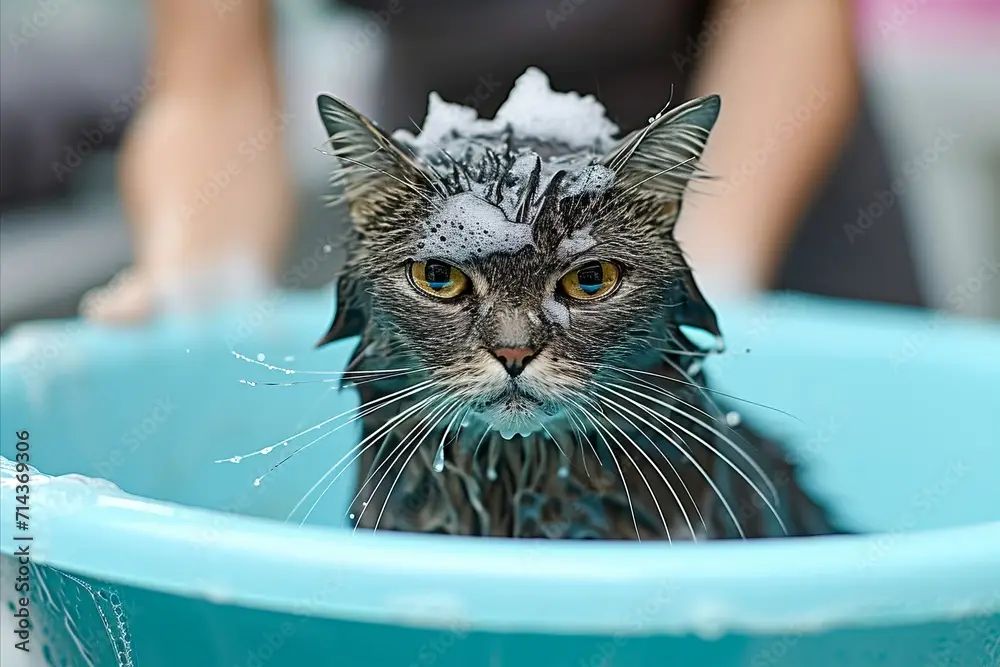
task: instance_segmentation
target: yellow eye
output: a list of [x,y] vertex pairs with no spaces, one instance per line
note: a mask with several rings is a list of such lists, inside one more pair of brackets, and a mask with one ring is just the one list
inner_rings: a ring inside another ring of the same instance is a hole
[[618,285],[620,281],[620,272],[617,266],[611,262],[599,261],[595,260],[587,263],[569,272],[559,281],[563,290],[568,297],[579,300],[595,300],[610,294]]
[[468,279],[465,274],[455,267],[437,260],[431,260],[426,262],[414,262],[410,265],[409,272],[411,281],[419,290],[436,297],[444,299],[452,299],[464,293],[468,285]]

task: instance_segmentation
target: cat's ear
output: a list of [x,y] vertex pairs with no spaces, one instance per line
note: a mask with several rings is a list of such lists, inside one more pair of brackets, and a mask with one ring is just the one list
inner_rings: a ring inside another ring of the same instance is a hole
[[326,130],[331,153],[340,163],[332,178],[333,184],[343,189],[343,195],[356,219],[364,220],[379,213],[382,208],[390,205],[394,198],[410,196],[429,198],[428,181],[414,156],[380,129],[369,119],[341,101],[326,95],[320,95],[317,101],[320,116]]
[[355,280],[345,274],[338,279],[336,294],[336,312],[328,332],[317,342],[316,347],[321,347],[327,344],[341,339],[361,335],[364,331],[368,319],[367,310],[367,303],[363,291]]
[[[661,212],[661,220],[666,230],[671,231],[677,219],[685,192],[692,181],[707,177],[700,163],[706,144],[720,112],[721,100],[716,94],[689,101],[651,120],[646,127],[633,132],[618,142],[603,160],[604,165],[616,172],[616,189],[654,204]],[[675,285],[668,316],[672,325],[697,329],[714,337],[711,347],[721,348],[722,338],[716,314],[699,289],[690,268],[684,263]]]
[[618,142],[605,158],[603,164],[616,172],[619,188],[653,201],[663,209],[665,223],[672,225],[679,211],[683,196],[690,182],[706,176],[700,165],[702,154],[720,112],[721,100],[717,94],[689,101],[654,119],[644,128],[633,132]]
[[670,317],[672,322],[679,326],[689,327],[709,334],[714,338],[708,346],[700,345],[700,341],[692,341],[701,348],[709,347],[721,351],[724,345],[721,331],[715,311],[701,292],[694,279],[693,272],[687,268],[682,274],[675,287],[676,293],[674,304],[670,309]]

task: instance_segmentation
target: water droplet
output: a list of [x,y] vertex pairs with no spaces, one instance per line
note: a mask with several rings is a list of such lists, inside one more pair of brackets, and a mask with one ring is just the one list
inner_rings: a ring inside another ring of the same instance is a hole
[[369,501],[363,501],[362,504],[365,508],[367,506],[368,502]]
[[350,519],[353,520],[355,519],[355,515],[354,513],[350,513],[349,516]]
[[285,356],[284,359],[285,362],[291,362],[295,360],[295,357],[290,355],[289,356]]
[[265,455],[269,454],[274,448],[274,446],[270,446],[263,448],[260,452],[260,454]]
[[243,379],[241,379],[240,382],[249,386],[253,387],[258,386],[256,382]]
[[487,470],[486,476],[488,480],[493,481],[497,479],[498,475],[494,467],[491,465]]
[[266,357],[265,356],[263,353],[258,353],[256,359],[257,357],[257,361],[262,362],[264,361]]
[[740,425],[742,419],[740,414],[735,411],[731,411],[725,415],[726,423],[731,427],[736,427]]
[[687,370],[688,374],[693,376],[698,374],[702,370],[702,365],[700,361],[695,361],[690,364]]
[[190,353],[190,348],[186,348],[185,352],[188,353]]
[[439,473],[443,471],[445,463],[444,460],[444,442],[442,441],[437,450],[434,458],[433,465],[434,470]]
[[254,478],[253,485],[255,487],[259,487],[262,479],[263,478],[259,477],[255,479]]
[[559,468],[557,472],[557,477],[564,479],[569,476],[569,468],[568,463],[563,463]]
[[330,253],[332,250],[332,246],[328,244],[327,244],[323,246],[323,251],[326,253]]

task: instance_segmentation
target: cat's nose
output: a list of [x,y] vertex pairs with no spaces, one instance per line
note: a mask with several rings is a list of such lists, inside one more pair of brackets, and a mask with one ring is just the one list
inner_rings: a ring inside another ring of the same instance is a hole
[[522,373],[524,367],[535,357],[535,350],[527,347],[518,347],[516,348],[505,347],[492,350],[493,354],[504,366],[510,376],[515,377]]

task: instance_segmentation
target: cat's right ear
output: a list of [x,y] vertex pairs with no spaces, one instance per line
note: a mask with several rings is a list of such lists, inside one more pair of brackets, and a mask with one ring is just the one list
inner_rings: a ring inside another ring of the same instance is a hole
[[355,220],[365,220],[377,215],[395,199],[410,196],[428,198],[427,185],[428,180],[413,156],[370,120],[343,102],[327,95],[320,95],[317,101],[320,116],[327,133],[330,152],[340,163],[332,178],[333,184],[342,188],[344,198],[348,203]]
[[709,95],[683,104],[652,119],[647,127],[635,131],[619,141],[602,163],[616,172],[619,187],[634,196],[646,199],[658,207],[666,224],[671,229],[679,214],[683,197],[690,183],[709,176],[702,171],[700,163],[706,145],[720,112],[721,100],[718,95]]

